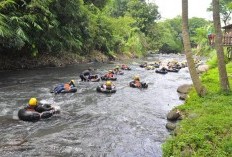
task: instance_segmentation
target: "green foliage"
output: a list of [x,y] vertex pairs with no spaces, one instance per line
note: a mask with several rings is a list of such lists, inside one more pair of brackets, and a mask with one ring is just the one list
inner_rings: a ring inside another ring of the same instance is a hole
[[126,41],[124,48],[123,46],[123,51],[127,53],[127,54],[131,53],[135,54],[140,57],[144,55],[145,54],[145,50],[144,47],[145,41],[141,39],[143,39],[146,37],[142,37],[143,35],[138,33],[136,30],[135,32],[131,32],[133,33],[129,36],[127,43]]
[[130,0],[112,0],[109,6],[108,7],[108,12],[110,12],[110,14],[112,17],[116,17],[116,18],[121,16],[121,17],[125,16],[126,13],[128,9],[128,4]]
[[195,29],[195,35],[191,38],[194,43],[198,45],[193,49],[193,51],[196,55],[205,56],[209,56],[209,55],[212,51],[213,48],[209,45],[208,37],[207,37],[209,30],[210,27],[208,26],[203,26],[205,27],[200,27]]
[[105,7],[105,5],[110,1],[108,0],[84,0],[85,5],[86,4],[90,4],[91,5],[92,4],[101,9]]
[[[218,64],[217,56],[215,48],[214,51],[213,49],[209,55],[209,61],[208,59],[207,63],[211,68],[215,68],[219,65]],[[226,65],[228,62],[229,64],[229,60],[226,55],[227,52],[225,47],[224,49],[224,56]]]
[[159,37],[157,42],[160,42],[156,45],[159,45],[159,51],[162,53],[177,53],[181,52],[182,48],[182,40],[180,36],[180,32],[177,31],[179,30],[174,27],[177,25],[173,24],[176,21],[174,20],[166,20],[168,21],[160,22],[158,24],[156,28],[159,30],[157,37],[158,35]]
[[[222,22],[223,20],[224,25],[227,25],[231,19],[232,9],[232,4],[231,0],[220,0],[219,2],[220,8],[220,13]],[[210,6],[207,10],[208,11],[212,12],[213,9],[212,2]]]
[[154,22],[160,18],[160,16],[158,12],[158,6],[154,4],[146,4],[146,2],[137,0],[131,0],[128,4],[128,8],[127,15],[129,15],[135,19],[136,20],[135,25],[137,27],[144,33],[146,34],[146,35],[150,33],[148,31],[151,26],[153,26]]
[[[203,75],[201,79],[206,86],[208,90],[208,94],[204,97],[199,98],[194,90],[190,94],[190,98],[186,101],[184,105],[179,106],[178,108],[185,116],[184,120],[181,121],[178,128],[175,132],[176,136],[173,136],[167,140],[163,146],[163,157],[176,156],[207,156],[218,157],[216,156],[225,157],[231,155],[231,142],[232,136],[231,132],[232,120],[231,112],[232,108],[231,93],[228,94],[220,92],[218,70],[217,68],[213,68]],[[232,74],[232,65],[231,63],[227,65],[228,74]],[[230,83],[232,82],[232,79],[229,79]]]
[[[22,1],[14,0],[0,1],[0,53],[9,54],[15,52],[19,55],[30,55],[34,56],[43,53],[50,53],[71,52],[83,55],[87,55],[92,51],[97,50],[108,55],[112,55],[112,52],[119,53],[130,50],[140,55],[148,47],[147,42],[150,38],[142,34],[140,30],[145,31],[153,26],[154,20],[158,18],[157,6],[148,4],[143,1],[134,0],[133,2],[126,0],[117,1],[113,0],[106,0],[102,1],[96,0],[70,0],[68,1],[58,0]],[[124,6],[124,8],[120,10],[110,10],[116,6]],[[132,9],[138,9],[141,10],[137,13]],[[126,12],[128,16],[125,16]]]
[[[182,44],[181,17],[177,17],[163,22],[156,23],[160,16],[157,5],[148,3],[144,1],[138,0],[71,0],[67,1],[59,0],[21,1],[13,0],[0,1],[0,52],[6,54],[14,53],[20,55],[26,55],[46,53],[60,53],[64,52],[75,53],[82,55],[87,55],[92,51],[96,50],[108,55],[115,53],[128,53],[126,54],[136,53],[139,57],[148,50],[158,50],[165,53],[178,53],[182,51]],[[207,53],[211,50],[206,44],[206,38],[204,37],[206,21],[200,18],[192,18],[190,21],[190,35],[192,38],[192,45],[198,45],[197,54]]]
[[[154,44],[158,46],[160,52],[165,53],[179,53],[183,51],[182,36],[182,20],[180,16],[178,16],[172,19],[168,19],[162,22],[157,23],[159,25],[153,28],[160,31],[159,32],[155,32],[155,31],[152,32],[154,36],[158,36],[159,40]],[[211,49],[208,44],[207,32],[209,28],[209,22],[204,19],[200,18],[192,17],[194,18],[189,19],[189,26],[190,40],[192,47],[195,48],[194,52],[198,55],[203,55],[207,56],[211,50]]]

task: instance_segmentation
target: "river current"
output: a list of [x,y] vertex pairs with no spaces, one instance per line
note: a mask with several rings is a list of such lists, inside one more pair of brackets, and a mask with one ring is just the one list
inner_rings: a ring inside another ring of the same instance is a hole
[[[96,87],[104,82],[81,82],[79,76],[82,71],[89,67],[93,67],[97,69],[95,72],[99,74],[103,74],[117,65],[122,63],[109,64],[103,63],[94,63],[75,65],[57,68],[47,68],[32,70],[24,70],[0,73],[0,151],[1,157],[29,157],[33,156],[50,157],[64,157],[68,156],[93,157],[162,157],[162,151],[161,146],[168,137],[170,133],[165,127],[167,122],[166,115],[172,108],[183,103],[179,98],[177,91],[178,86],[187,83],[192,83],[187,68],[182,69],[177,73],[169,73],[165,75],[155,73],[155,70],[146,70],[138,65],[145,60],[130,60],[126,63],[133,69],[130,71],[124,71],[124,75],[118,75],[115,84],[118,91],[114,94],[105,94],[96,92]],[[39,121],[34,123],[21,121],[17,119],[17,113],[19,109],[25,106],[31,97],[35,97],[44,102],[51,103],[61,108],[61,113],[54,116],[48,119]],[[78,89],[76,93],[61,94],[55,95],[49,92],[57,85],[71,80],[75,80]],[[148,89],[138,89],[129,87],[129,83],[136,74],[140,75],[141,81],[148,83]],[[154,55],[144,59],[148,61],[175,59],[181,61],[185,60],[185,56],[169,55]],[[26,141],[19,145],[15,146],[8,146],[23,142],[26,138]]]

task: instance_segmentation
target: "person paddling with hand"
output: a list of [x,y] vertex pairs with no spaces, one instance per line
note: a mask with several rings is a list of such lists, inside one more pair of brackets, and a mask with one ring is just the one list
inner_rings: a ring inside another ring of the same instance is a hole
[[59,94],[60,93],[73,93],[77,91],[77,89],[75,85],[75,81],[73,80],[70,81],[70,82],[63,84],[61,84],[55,87],[53,91],[51,93]]

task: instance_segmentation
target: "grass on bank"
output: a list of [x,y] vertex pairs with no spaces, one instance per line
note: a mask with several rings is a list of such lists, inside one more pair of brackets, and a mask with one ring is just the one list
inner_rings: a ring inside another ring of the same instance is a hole
[[[227,157],[232,156],[232,93],[227,94],[220,92],[219,76],[217,68],[213,68],[201,77],[203,84],[207,87],[208,93],[203,99],[197,96],[196,92],[192,91],[189,98],[185,103],[185,104],[177,107],[184,115],[184,119],[178,123],[178,128],[174,132],[174,136],[170,137],[162,146],[163,150],[163,156],[166,157],[207,157]],[[227,70],[230,84],[231,86],[232,80],[232,63],[227,64]]]

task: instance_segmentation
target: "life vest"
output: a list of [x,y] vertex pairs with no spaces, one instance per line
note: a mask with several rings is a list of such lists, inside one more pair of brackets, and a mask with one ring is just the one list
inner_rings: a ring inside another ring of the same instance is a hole
[[71,88],[69,84],[67,83],[65,84],[64,85],[64,89],[67,91],[69,91]]
[[107,73],[109,74],[105,74],[107,75],[105,76],[109,78],[114,76],[113,75],[112,73]]
[[141,82],[137,80],[135,80],[134,83],[136,87],[141,87]]
[[27,106],[25,109],[28,111],[36,112],[34,111],[36,111],[34,107]]

